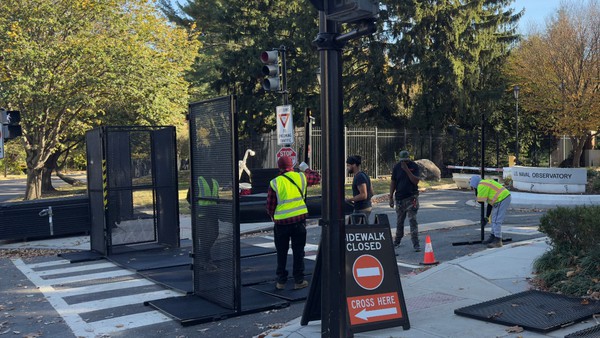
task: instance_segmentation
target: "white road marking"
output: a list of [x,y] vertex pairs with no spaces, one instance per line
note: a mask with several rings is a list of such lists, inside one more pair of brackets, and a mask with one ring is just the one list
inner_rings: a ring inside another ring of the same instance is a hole
[[[99,279],[110,278],[132,275],[135,275],[135,273],[131,271],[125,270],[114,270],[116,271],[111,271],[99,273],[89,274],[78,276],[73,276],[60,278],[50,279],[44,279],[40,278],[43,282],[39,286],[49,286],[54,285],[71,283],[80,282]],[[38,274],[36,272],[32,271],[32,273]]]
[[[119,285],[125,288],[137,285],[154,284],[148,281],[141,282],[137,281],[133,282],[123,281],[100,285],[61,290],[54,289],[52,285],[68,282],[100,279],[134,274],[129,271],[113,271],[106,273],[89,274],[72,278],[44,279],[32,267],[52,266],[52,264],[45,263],[28,265],[20,259],[14,259],[13,264],[37,286],[64,321],[70,328],[75,336],[90,338],[109,335],[113,332],[120,332],[129,329],[173,320],[155,310],[92,322],[87,323],[78,313],[107,309],[113,307],[134,304],[140,304],[146,301],[169,297],[185,296],[184,294],[169,290],[156,291],[121,297],[117,297],[73,304],[67,304],[63,297],[110,290],[116,290]],[[58,267],[57,272],[62,271]]]
[[422,266],[407,264],[409,263],[397,262],[397,265],[401,267],[404,267],[414,269],[422,268]]
[[171,318],[157,311],[151,311],[118,317],[87,323],[92,329],[94,333],[94,337],[99,337],[110,336],[111,333],[122,331],[129,329],[166,322],[172,321]]
[[123,306],[127,305],[140,304],[144,302],[166,298],[183,296],[185,294],[170,290],[163,290],[159,291],[149,292],[144,293],[103,299],[73,304],[69,305],[68,309],[65,310],[66,313],[77,313],[77,314],[100,310]]
[[100,262],[99,263],[62,268],[59,270],[48,270],[35,272],[41,276],[50,276],[59,274],[63,274],[77,272],[81,272],[101,269],[108,268],[118,268],[115,264],[107,262],[104,263]]
[[70,261],[66,260],[63,259],[63,260],[52,261],[40,263],[29,264],[28,266],[32,269],[36,269],[45,267],[49,267],[59,265],[64,265],[71,264]]
[[144,279],[132,279],[123,281],[106,283],[106,284],[93,285],[75,288],[61,289],[57,290],[49,286],[40,287],[40,290],[46,294],[49,294],[50,296],[67,297],[107,291],[111,291],[129,288],[139,287],[151,285],[155,285],[154,283],[148,280]]

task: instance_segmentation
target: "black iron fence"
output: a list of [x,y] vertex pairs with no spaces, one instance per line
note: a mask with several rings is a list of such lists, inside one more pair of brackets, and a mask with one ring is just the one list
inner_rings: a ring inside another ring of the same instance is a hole
[[[398,161],[399,152],[405,149],[409,151],[414,159],[429,159],[440,167],[443,176],[450,176],[450,172],[445,170],[446,165],[479,166],[481,161],[481,129],[467,130],[459,128],[449,128],[448,132],[424,131],[401,129],[361,128],[344,128],[345,157],[352,155],[360,155],[363,159],[362,168],[374,178],[390,175],[394,165]],[[256,154],[247,159],[247,168],[276,168],[276,155],[281,146],[277,144],[277,132],[269,133],[247,137],[239,140],[240,159],[249,148]],[[519,162],[525,165],[542,166],[553,166],[565,159],[558,157],[556,149],[559,140],[552,136],[542,135],[526,142],[521,141]],[[485,141],[485,159],[487,167],[501,167],[509,165],[509,156],[514,155],[515,143],[514,137],[502,137],[497,133],[486,130]],[[320,128],[314,127],[311,131],[311,151],[308,157],[312,168],[318,170],[322,168],[321,161],[322,145]],[[305,151],[304,147],[305,133],[304,128],[295,128],[295,142],[291,147],[295,150],[299,163],[305,159]]]

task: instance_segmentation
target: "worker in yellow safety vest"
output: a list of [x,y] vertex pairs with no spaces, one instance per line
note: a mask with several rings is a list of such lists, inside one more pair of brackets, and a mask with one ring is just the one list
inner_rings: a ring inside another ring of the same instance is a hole
[[[198,235],[198,243],[199,263],[200,269],[212,271],[218,268],[211,258],[211,250],[219,234],[219,227],[217,199],[219,198],[219,183],[213,178],[211,178],[212,187],[203,176],[199,176],[197,180],[198,192],[198,204],[197,220],[200,231]],[[212,198],[215,200],[202,199],[204,198]]]
[[276,271],[277,279],[276,288],[281,290],[285,288],[289,272],[286,270],[287,258],[290,242],[293,254],[293,265],[294,289],[299,289],[307,287],[308,283],[304,278],[304,249],[306,242],[306,219],[308,211],[305,201],[308,186],[320,183],[320,176],[318,172],[310,170],[307,164],[303,162],[299,165],[300,172],[294,172],[292,160],[288,156],[283,156],[278,159],[279,175],[270,181],[267,197],[267,213],[274,222],[274,240],[277,253],[277,266]]
[[486,244],[488,248],[496,248],[502,246],[502,236],[501,227],[511,202],[511,195],[508,189],[494,180],[482,179],[479,175],[475,175],[470,178],[469,183],[470,187],[476,190],[477,202],[483,205],[487,203],[486,217],[482,221],[483,225],[487,224],[491,217],[491,233],[489,238],[481,243]]

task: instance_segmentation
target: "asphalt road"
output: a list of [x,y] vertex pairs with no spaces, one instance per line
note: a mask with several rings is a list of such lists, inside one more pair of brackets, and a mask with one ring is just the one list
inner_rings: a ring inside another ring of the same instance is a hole
[[[13,199],[22,197],[25,195],[26,185],[26,178],[20,178],[18,179],[12,179],[0,180],[0,203],[6,201]],[[68,184],[56,176],[52,176],[52,183],[54,187],[59,187]],[[85,175],[76,175],[76,178],[85,180]]]
[[[0,268],[3,272],[0,276],[0,334],[7,332],[29,337],[74,337],[71,316],[66,312],[59,314],[51,304],[56,304],[56,299],[45,297],[36,286],[23,272],[16,267],[16,263],[8,259],[0,259]],[[436,260],[443,262],[486,249],[482,244],[462,245],[452,245],[459,242],[480,241],[481,229],[478,223],[480,212],[480,208],[467,202],[474,197],[472,192],[453,190],[428,191],[421,194],[418,218],[421,228],[420,237],[422,249],[425,247],[425,236],[430,235]],[[185,327],[172,320],[167,320],[159,323],[153,322],[122,330],[115,324],[115,331],[121,331],[100,337],[147,337],[152,338],[179,337],[253,337],[301,316],[304,302],[296,302],[286,308],[274,310],[203,324]],[[543,212],[530,210],[510,210],[503,228],[505,236],[511,236],[514,242],[542,236],[536,229]],[[106,300],[100,299],[97,294],[91,295],[82,294],[77,296],[77,303],[83,302],[92,309],[103,306],[103,310],[87,314],[85,320],[90,316],[102,318],[111,323],[119,323],[110,320],[122,318],[133,306],[141,307],[141,304],[126,306],[106,307]],[[395,250],[401,277],[410,274],[416,274],[428,268],[419,264],[423,259],[424,252],[413,252],[409,237],[405,237],[403,244]],[[308,229],[307,244],[319,245],[322,229],[313,223]],[[380,204],[375,207],[374,214],[387,213],[393,230],[395,227],[395,213],[388,205]],[[22,260],[27,265],[59,260],[55,255]],[[122,291],[105,291],[103,297],[114,299],[125,296]],[[251,236],[268,240],[272,233],[262,232]],[[148,292],[162,289],[156,285],[150,285]],[[90,262],[78,264],[83,270]],[[89,337],[95,336],[91,332]]]

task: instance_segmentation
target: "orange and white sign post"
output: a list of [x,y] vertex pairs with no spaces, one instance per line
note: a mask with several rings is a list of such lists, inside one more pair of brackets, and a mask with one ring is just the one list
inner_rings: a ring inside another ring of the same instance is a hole
[[397,326],[402,326],[405,330],[410,328],[395,257],[389,223],[384,224],[358,225],[346,225],[346,300],[350,325],[353,332],[361,332]]

